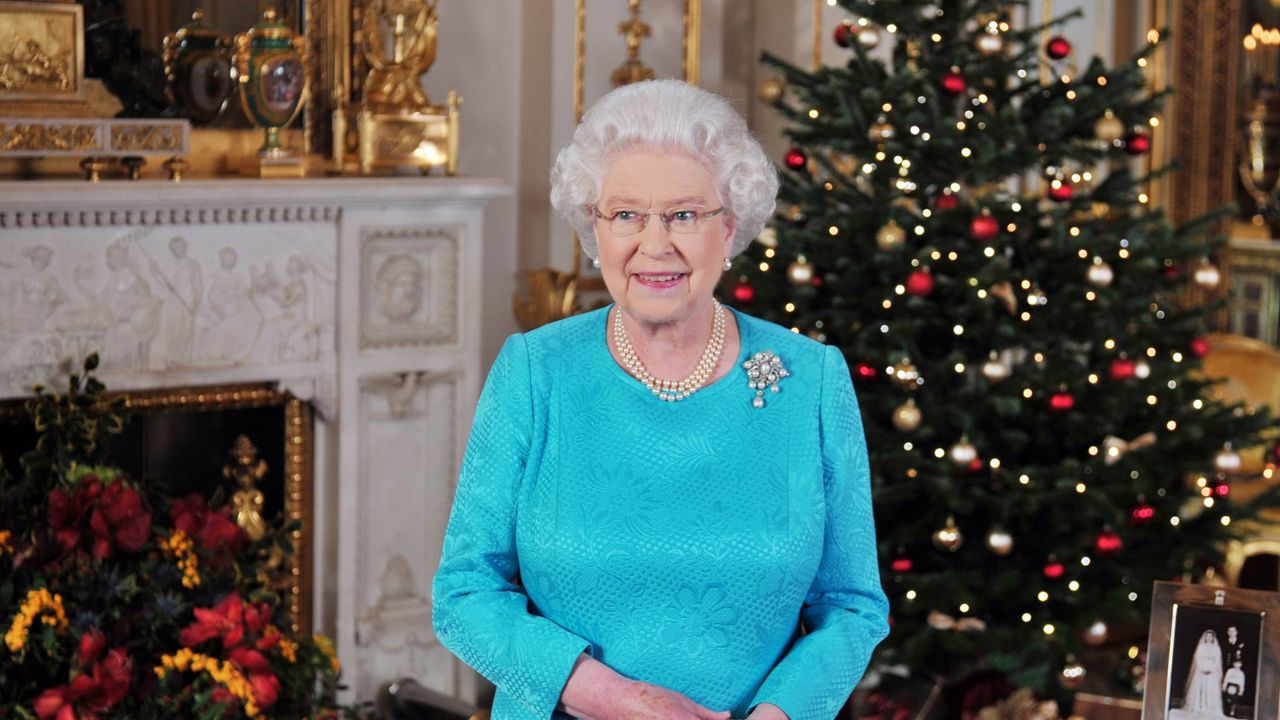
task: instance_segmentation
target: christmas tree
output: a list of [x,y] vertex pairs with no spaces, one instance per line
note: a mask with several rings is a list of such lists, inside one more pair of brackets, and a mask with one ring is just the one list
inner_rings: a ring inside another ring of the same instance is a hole
[[844,349],[858,391],[869,448],[884,583],[892,604],[893,629],[879,660],[948,678],[976,667],[994,668],[1016,685],[1055,695],[1079,686],[1093,657],[1125,627],[1131,640],[1113,650],[1118,662],[1146,629],[1153,580],[1198,579],[1219,562],[1240,509],[1230,506],[1225,472],[1240,465],[1235,449],[1255,443],[1271,419],[1211,400],[1197,371],[1214,307],[1187,302],[1188,290],[1218,283],[1210,260],[1218,215],[1175,228],[1147,196],[1151,176],[1142,169],[1163,98],[1149,88],[1143,72],[1161,39],[1155,32],[1137,56],[1110,69],[1097,58],[1077,70],[1069,41],[1057,33],[1068,17],[1018,28],[1026,3],[990,0],[845,0],[850,19],[832,31],[848,63],[809,72],[766,54],[779,76],[762,84],[760,93],[791,121],[777,219],[726,277],[726,295],[745,310]]

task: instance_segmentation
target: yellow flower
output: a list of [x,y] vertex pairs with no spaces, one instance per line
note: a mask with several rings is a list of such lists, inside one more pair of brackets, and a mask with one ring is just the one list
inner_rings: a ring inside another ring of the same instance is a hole
[[194,551],[194,543],[182,530],[175,530],[171,537],[160,540],[160,546],[167,556],[176,560],[177,567],[183,572],[182,585],[187,588],[193,588],[201,585],[201,578],[198,571],[198,558]]
[[162,655],[160,664],[153,668],[157,677],[163,680],[170,671],[180,671],[205,672],[217,683],[225,688],[241,701],[246,715],[251,718],[257,718],[260,714],[251,684],[234,664],[191,651],[189,648],[183,648],[171,655]]
[[10,542],[12,535],[10,530],[0,530],[0,555],[2,555],[6,552],[13,554],[14,550]]
[[66,630],[68,623],[60,594],[50,594],[47,588],[30,589],[18,612],[14,617],[4,639],[7,646],[11,652],[16,653],[24,649],[26,645],[30,626],[39,618],[43,624],[53,627],[59,634]]
[[341,667],[336,655],[332,640],[321,634],[313,634],[313,640],[324,655],[329,659],[333,672],[337,673],[340,672]]

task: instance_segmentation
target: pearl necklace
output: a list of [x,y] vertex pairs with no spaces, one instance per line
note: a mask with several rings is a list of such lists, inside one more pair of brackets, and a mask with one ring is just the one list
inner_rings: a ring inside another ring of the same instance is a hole
[[622,320],[622,312],[619,308],[615,313],[613,325],[613,340],[626,370],[644,384],[655,396],[664,401],[673,402],[685,399],[701,388],[717,367],[724,349],[725,331],[725,311],[718,301],[713,300],[713,324],[710,337],[698,363],[693,372],[687,378],[677,381],[656,379],[644,366],[629,339]]

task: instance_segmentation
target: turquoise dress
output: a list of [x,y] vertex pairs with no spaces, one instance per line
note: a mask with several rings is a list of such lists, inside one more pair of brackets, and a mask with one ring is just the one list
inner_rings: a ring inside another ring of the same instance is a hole
[[[847,366],[840,352],[772,324],[736,312],[742,350],[735,370],[682,402],[663,402],[615,363],[606,345],[607,308],[508,338],[489,375],[478,404],[433,590],[434,630],[443,645],[497,686],[492,720],[567,717],[554,709],[575,660],[583,651],[628,677],[676,690],[705,706],[743,717],[758,703],[775,703],[793,720],[832,719],[863,674],[873,648],[887,635],[887,603],[879,580],[864,434]],[[766,349],[779,356],[790,373],[757,409],[741,362]]]

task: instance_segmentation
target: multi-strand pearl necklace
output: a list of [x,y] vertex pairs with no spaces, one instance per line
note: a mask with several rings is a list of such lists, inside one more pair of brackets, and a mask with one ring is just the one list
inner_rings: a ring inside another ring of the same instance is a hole
[[662,400],[672,402],[685,399],[701,388],[712,374],[719,363],[724,348],[725,332],[725,312],[718,301],[713,300],[713,323],[710,337],[697,365],[689,376],[679,381],[657,379],[646,369],[628,338],[620,309],[615,311],[613,326],[613,340],[625,369],[644,384],[653,394]]

